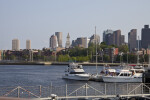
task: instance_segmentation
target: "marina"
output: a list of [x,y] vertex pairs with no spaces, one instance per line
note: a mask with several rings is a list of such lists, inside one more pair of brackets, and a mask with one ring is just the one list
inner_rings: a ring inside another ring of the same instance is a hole
[[6,0],[0,0],[0,22],[0,68],[0,100],[150,100],[150,29],[149,24],[150,12],[150,0],[88,0],[31,0]]
[[[67,66],[56,66],[52,65],[50,66],[46,66],[40,65],[42,66],[30,65],[14,65],[8,66],[10,65],[3,65],[5,66],[0,66],[0,75],[1,73],[0,79],[1,77],[0,84],[0,95],[5,97],[26,98],[41,100],[47,100],[52,99],[54,95],[55,96],[57,96],[53,98],[60,100],[63,99],[75,100],[88,98],[88,100],[96,100],[99,98],[110,98],[108,99],[115,98],[126,98],[130,98],[135,96],[149,98],[150,94],[150,85],[146,83],[106,83],[104,82],[86,81],[70,80],[66,79],[62,79],[62,75],[64,75],[64,70]],[[91,73],[95,73],[95,67],[87,66],[82,68],[84,68],[85,72]],[[99,72],[103,69],[102,65],[98,67]],[[112,67],[116,69],[118,68],[116,67]]]

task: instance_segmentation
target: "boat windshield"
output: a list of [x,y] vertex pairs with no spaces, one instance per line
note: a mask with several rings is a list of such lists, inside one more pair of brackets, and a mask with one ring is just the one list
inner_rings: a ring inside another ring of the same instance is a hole
[[70,74],[85,74],[85,72],[70,72]]
[[130,70],[133,72],[135,71],[137,73],[144,73],[144,70],[140,69],[142,70],[138,69],[140,70],[136,69],[131,70],[133,69]]
[[120,76],[130,76],[132,74],[128,73],[121,73]]

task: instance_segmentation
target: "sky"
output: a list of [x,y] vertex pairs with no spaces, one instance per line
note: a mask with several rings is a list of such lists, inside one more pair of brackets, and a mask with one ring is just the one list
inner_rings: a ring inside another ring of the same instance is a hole
[[71,39],[69,40],[74,40],[78,37],[88,37],[92,36],[95,32],[95,25],[97,28],[96,33],[101,36],[101,43],[102,41],[103,31],[109,29],[116,30],[120,29],[122,35],[125,35],[125,41],[128,42],[128,32],[132,29],[137,29],[137,33],[141,38],[141,29],[146,25],[150,25],[150,0],[0,0],[0,50],[12,49],[12,39],[17,38],[20,40],[20,48],[25,50],[26,46],[26,40],[29,39],[31,40],[31,49],[41,49],[44,47],[49,48],[49,39],[51,35],[55,34],[55,32],[63,32],[63,46],[65,46],[66,38],[69,31]]

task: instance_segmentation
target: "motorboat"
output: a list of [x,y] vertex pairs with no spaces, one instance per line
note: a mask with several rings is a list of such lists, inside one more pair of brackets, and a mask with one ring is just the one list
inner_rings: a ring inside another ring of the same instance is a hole
[[111,70],[110,66],[106,64],[107,65],[104,65],[103,69],[100,73],[94,74],[91,75],[90,78],[91,81],[96,81],[103,82],[103,80],[102,75],[103,77],[106,73],[106,70],[111,71]]
[[92,81],[96,81],[103,82],[102,75],[100,74],[93,74],[91,75],[89,80]]
[[62,78],[67,79],[80,80],[85,80],[85,81],[89,80],[90,76],[90,74],[86,73],[85,72],[82,66],[83,65],[79,65],[74,63],[70,63],[66,69],[65,71],[65,75],[62,76]]
[[142,82],[143,72],[145,70],[139,69],[131,68],[133,69],[116,69],[114,72],[106,74],[105,76],[102,76],[104,82],[115,82],[128,83],[126,82],[133,83],[141,83]]

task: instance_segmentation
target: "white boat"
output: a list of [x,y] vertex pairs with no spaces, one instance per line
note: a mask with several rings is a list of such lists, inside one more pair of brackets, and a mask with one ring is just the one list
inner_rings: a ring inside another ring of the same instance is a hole
[[93,81],[98,81],[103,82],[102,75],[100,74],[93,74],[90,76],[90,80]]
[[133,83],[141,83],[142,82],[143,70],[139,69],[136,69],[132,68],[132,69],[127,70],[129,69],[117,69],[116,72],[110,73],[109,73],[105,76],[102,77],[104,82],[117,82],[128,83],[126,82]]
[[67,79],[80,80],[89,80],[90,76],[87,72],[86,74],[82,66],[83,65],[79,65],[74,63],[70,63],[65,71],[65,75],[61,77]]
[[106,75],[106,70],[109,72],[113,71],[112,70],[109,65],[105,64],[107,65],[104,65],[103,69],[100,73],[94,74],[91,75],[90,78],[91,81],[96,81],[103,82],[103,80],[102,76]]

